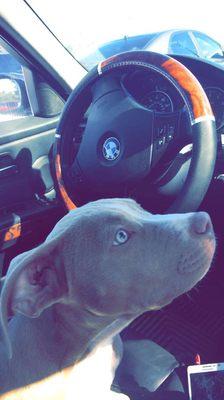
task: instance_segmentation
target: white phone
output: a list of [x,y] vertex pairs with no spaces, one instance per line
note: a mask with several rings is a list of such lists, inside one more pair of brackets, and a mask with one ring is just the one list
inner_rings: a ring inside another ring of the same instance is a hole
[[189,400],[219,400],[224,399],[224,363],[215,363],[213,364],[209,364],[189,366],[187,370],[188,374]]

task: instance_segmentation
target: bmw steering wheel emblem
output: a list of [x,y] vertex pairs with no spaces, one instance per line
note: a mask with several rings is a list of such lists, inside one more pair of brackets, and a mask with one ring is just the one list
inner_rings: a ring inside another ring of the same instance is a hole
[[110,137],[104,142],[103,147],[103,152],[104,158],[110,161],[113,161],[118,158],[118,157],[120,153],[120,142],[114,137]]

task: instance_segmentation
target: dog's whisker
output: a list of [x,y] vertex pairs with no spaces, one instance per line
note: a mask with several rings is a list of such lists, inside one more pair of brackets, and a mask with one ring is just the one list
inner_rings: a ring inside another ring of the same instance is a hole
[[197,285],[191,290],[198,293],[199,293],[199,287],[198,289]]
[[186,295],[191,302],[195,302],[194,301],[190,293],[186,293]]

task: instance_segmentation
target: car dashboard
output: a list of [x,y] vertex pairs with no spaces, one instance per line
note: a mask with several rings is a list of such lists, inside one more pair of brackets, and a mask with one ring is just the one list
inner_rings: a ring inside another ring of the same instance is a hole
[[[137,71],[125,75],[122,80],[122,86],[135,100],[143,106],[157,113],[162,114],[171,113],[183,110],[184,104],[183,100],[174,88],[172,84],[160,74],[154,71],[148,72]],[[195,60],[192,59],[192,65],[189,69],[194,73],[204,89],[208,97],[215,116],[217,129],[218,131],[224,129],[224,71],[216,71],[215,75],[209,73],[208,63],[198,71],[194,68],[192,69]]]
[[148,72],[137,71],[139,72],[134,72],[127,75],[122,79],[122,86],[126,89],[128,93],[136,99],[139,103],[145,107],[158,113],[168,113],[176,111],[183,107],[183,102],[180,96],[179,96],[171,83],[161,75],[159,73],[152,71]]

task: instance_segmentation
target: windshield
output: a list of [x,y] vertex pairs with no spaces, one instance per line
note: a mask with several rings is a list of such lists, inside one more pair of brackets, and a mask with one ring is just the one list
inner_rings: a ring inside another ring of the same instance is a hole
[[149,50],[169,54],[177,54],[209,59],[211,61],[224,65],[224,60],[222,47],[224,43],[222,1],[215,0],[206,7],[204,1],[189,0],[181,5],[179,0],[161,1],[152,2],[148,0],[131,1],[127,0],[107,2],[101,0],[89,1],[75,1],[65,0],[52,3],[50,0],[28,0],[28,3],[57,38],[77,60],[88,70],[99,62],[108,57],[121,52],[135,50]]

